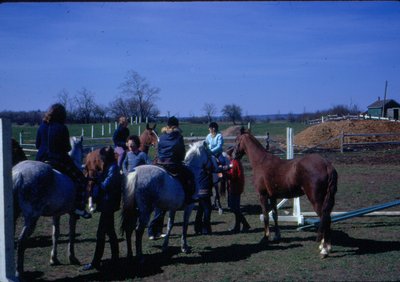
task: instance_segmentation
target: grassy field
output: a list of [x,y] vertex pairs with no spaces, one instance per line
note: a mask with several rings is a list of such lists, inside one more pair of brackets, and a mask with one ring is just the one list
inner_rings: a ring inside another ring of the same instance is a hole
[[[252,171],[245,159],[246,185],[242,200],[242,208],[252,228],[248,233],[231,234],[227,231],[233,222],[233,216],[226,208],[226,202],[223,198],[225,212],[221,215],[213,211],[212,218],[213,235],[207,236],[193,234],[193,224],[189,228],[188,242],[192,248],[191,254],[180,254],[179,249],[182,217],[180,212],[176,218],[177,224],[172,233],[169,252],[165,254],[161,253],[162,240],[149,241],[145,234],[143,248],[147,258],[143,265],[125,259],[126,250],[124,237],[120,236],[120,261],[114,266],[109,265],[110,249],[107,243],[104,257],[104,264],[101,271],[79,272],[80,267],[68,265],[64,255],[67,247],[67,217],[62,218],[61,241],[59,247],[59,255],[62,265],[51,267],[48,264],[51,246],[51,219],[41,218],[26,251],[25,267],[28,281],[270,281],[398,281],[400,276],[400,244],[399,240],[400,224],[399,217],[380,216],[355,218],[333,224],[333,252],[328,258],[321,260],[318,253],[314,230],[296,231],[297,224],[281,222],[282,240],[279,244],[266,244],[261,241],[263,228],[259,219],[260,209],[257,196],[251,183]],[[399,193],[400,173],[400,150],[389,151],[355,152],[343,154],[337,153],[328,153],[323,155],[332,161],[339,174],[338,191],[334,211],[347,211],[400,199]],[[78,220],[76,254],[81,263],[89,263],[94,251],[96,230],[99,216],[96,212],[91,220]],[[307,200],[304,196],[301,200],[302,210],[311,211]],[[21,220],[18,220],[17,231],[21,231]],[[291,206],[287,206],[281,212],[289,212]],[[398,206],[389,210],[399,210]],[[116,213],[116,223],[120,216]],[[191,221],[195,220],[193,211]]]
[[[295,134],[307,127],[307,125],[300,123],[276,122],[271,122],[267,123],[255,123],[251,125],[252,131],[254,135],[266,135],[266,131],[270,133],[271,137],[276,136],[286,136],[286,127],[292,127]],[[20,125],[12,124],[12,135],[18,142],[21,131],[23,137],[24,143],[33,144],[35,141],[36,133],[38,126]],[[194,136],[205,136],[209,133],[207,124],[196,124],[181,122],[180,126],[185,137]],[[92,124],[67,124],[71,136],[81,136],[83,130],[85,137],[90,138],[92,133]],[[109,129],[110,124],[106,123],[107,124],[93,124],[94,136],[96,138],[105,137],[111,137],[115,129],[115,123],[111,124],[111,130]],[[137,134],[145,129],[146,125],[143,123],[138,125],[134,124],[128,127],[132,135],[133,134]],[[231,123],[219,122],[220,132],[233,125],[232,123]],[[166,124],[157,124],[156,130],[160,131],[160,129]],[[104,126],[104,136],[102,129]]]

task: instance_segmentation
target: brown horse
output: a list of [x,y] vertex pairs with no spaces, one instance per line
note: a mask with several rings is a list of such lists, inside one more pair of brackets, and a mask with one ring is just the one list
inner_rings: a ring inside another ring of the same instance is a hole
[[[103,162],[100,156],[100,149],[96,149],[87,155],[85,161],[85,175],[88,179],[87,191],[89,195],[89,209],[94,212],[94,205],[92,201],[91,195],[95,184],[94,180],[103,170]],[[146,128],[140,136],[140,142],[141,144],[139,149],[147,154],[148,154],[150,146],[156,146],[158,143],[158,136],[156,132],[155,133],[156,123],[151,128],[147,122]],[[116,160],[118,160],[118,154],[115,154]]]
[[264,218],[265,237],[268,241],[269,233],[269,218],[268,214],[272,210],[275,227],[275,241],[280,241],[280,232],[277,219],[277,198],[292,198],[301,196],[306,194],[315,211],[320,218],[320,224],[318,229],[317,242],[321,241],[319,248],[321,257],[326,257],[329,253],[331,249],[331,214],[335,201],[335,194],[337,190],[337,181],[338,177],[337,172],[331,163],[316,154],[307,155],[301,158],[290,160],[283,160],[278,157],[268,153],[258,140],[248,132],[241,130],[241,134],[237,138],[233,156],[239,159],[245,154],[247,155],[251,166],[253,170],[253,178],[255,187],[259,195],[260,202]]

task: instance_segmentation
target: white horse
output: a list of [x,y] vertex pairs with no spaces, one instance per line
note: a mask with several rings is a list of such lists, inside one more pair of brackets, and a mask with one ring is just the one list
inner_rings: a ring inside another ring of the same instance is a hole
[[[184,216],[181,241],[181,251],[185,253],[189,251],[186,238],[190,214],[195,204],[185,205],[185,193],[179,180],[160,167],[152,165],[143,165],[138,167],[128,175],[127,183],[124,190],[124,198],[122,212],[122,219],[121,230],[126,233],[128,258],[133,257],[131,242],[131,237],[134,229],[136,226],[136,254],[139,262],[143,262],[142,243],[142,237],[154,207],[170,211],[170,217],[168,223],[167,233],[164,239],[163,248],[163,252],[167,249],[170,235],[174,222],[175,211],[184,207]],[[211,176],[210,173],[214,168],[210,153],[205,144],[201,141],[191,144],[186,154],[185,162],[192,171],[194,175],[196,184],[196,191],[198,191],[199,187],[205,184],[209,185]]]
[[[69,236],[68,257],[71,264],[80,264],[74,253],[74,244],[76,223],[75,206],[76,188],[74,182],[67,176],[55,170],[48,164],[38,161],[25,160],[15,165],[12,170],[14,200],[15,216],[15,221],[21,211],[24,218],[24,224],[17,243],[17,257],[16,276],[18,277],[23,274],[24,254],[26,247],[27,240],[34,231],[37,222],[40,216],[49,216],[53,217],[52,249],[50,259],[50,264],[55,265],[59,264],[57,257],[57,243],[60,232],[59,224],[61,215],[68,213],[70,215],[69,220]],[[70,141],[72,149],[69,153],[75,163],[80,165],[83,157],[83,138],[78,139],[73,136]]]

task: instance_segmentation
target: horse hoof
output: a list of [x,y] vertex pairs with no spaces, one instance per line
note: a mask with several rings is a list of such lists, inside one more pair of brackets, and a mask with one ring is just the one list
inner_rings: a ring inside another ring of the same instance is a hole
[[323,259],[327,257],[329,253],[328,252],[325,248],[323,248],[320,253],[320,258]]
[[263,244],[268,245],[269,243],[269,238],[265,236],[261,239],[260,243]]
[[181,252],[187,254],[191,253],[191,251],[189,247],[182,247],[181,250]]
[[75,257],[70,257],[69,260],[70,264],[73,265],[80,265],[80,261]]
[[56,258],[50,259],[50,263],[49,261],[50,266],[54,266],[59,265],[61,264],[59,260]]

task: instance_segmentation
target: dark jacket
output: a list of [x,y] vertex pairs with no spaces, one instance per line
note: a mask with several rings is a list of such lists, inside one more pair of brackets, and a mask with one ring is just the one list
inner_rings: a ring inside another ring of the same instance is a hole
[[102,177],[101,182],[96,185],[94,191],[94,195],[96,199],[97,206],[97,210],[101,212],[114,212],[120,209],[121,196],[121,192],[123,176],[121,175],[120,170],[117,164],[113,162],[104,173]]
[[68,153],[71,149],[69,132],[67,126],[63,124],[55,122],[48,123],[43,121],[37,131],[36,142],[36,147],[38,151],[36,158],[36,160],[43,161],[49,161],[62,162],[70,157],[69,156]]
[[161,135],[159,140],[158,147],[158,163],[165,164],[182,164],[183,160],[184,160],[186,151],[185,150],[184,140],[178,127],[173,129],[167,129],[164,134]]
[[113,135],[113,140],[115,148],[116,147],[121,147],[125,149],[126,149],[126,143],[128,136],[129,138],[130,133],[128,128],[123,126],[119,125],[117,129],[115,131]]

